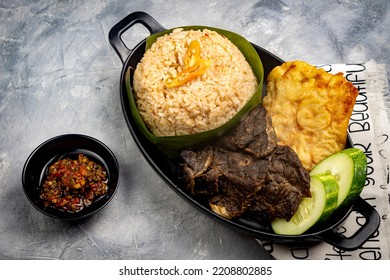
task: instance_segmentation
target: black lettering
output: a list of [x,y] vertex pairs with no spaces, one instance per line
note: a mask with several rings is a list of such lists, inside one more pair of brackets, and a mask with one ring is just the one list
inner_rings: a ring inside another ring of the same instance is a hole
[[317,68],[322,68],[326,71],[324,72],[331,72],[332,70],[332,65],[330,64],[325,64],[321,65],[318,65]]
[[372,151],[368,151],[370,152],[366,152],[365,154],[367,158],[367,164],[369,165],[373,163],[374,161],[372,154]]
[[359,93],[359,96],[357,97],[362,96],[366,97],[365,100],[367,100],[366,93],[367,92],[361,90],[366,90],[366,88],[364,87],[359,86],[361,85],[356,85],[354,86],[358,89]]
[[377,250],[372,250],[364,251],[359,254],[360,258],[364,260],[380,260],[381,258],[381,254],[379,250],[380,249],[379,247],[377,252]]
[[367,176],[370,175],[372,175],[374,173],[375,169],[371,166],[368,165],[367,168]]
[[366,177],[365,187],[369,185],[375,185],[375,179],[374,179],[370,177]]
[[308,248],[291,248],[290,251],[292,256],[296,259],[307,259],[309,256],[309,252]]
[[365,80],[360,80],[358,79],[358,75],[353,73],[347,73],[345,77],[347,81],[349,81],[353,83],[365,83]]
[[368,119],[369,119],[370,116],[366,113],[352,113],[351,117],[350,118],[351,121],[355,121],[359,122],[360,121],[364,121]]
[[[336,247],[333,247],[333,251],[336,253],[327,253],[326,256],[333,257],[337,257],[339,260],[343,260],[345,256],[346,257],[350,257],[352,255],[348,253],[344,250],[340,249]],[[326,259],[331,259],[329,258],[328,258]]]
[[366,146],[364,146],[364,145],[360,143],[357,143],[353,145],[356,147],[360,147],[366,155],[367,154],[372,153],[372,151],[370,151],[371,145],[371,143],[370,143]]
[[360,215],[356,217],[356,222],[360,227],[364,225],[366,223],[366,219],[362,216]]
[[342,226],[339,226],[336,231],[338,234],[343,235],[347,232],[347,231],[346,227]]
[[265,250],[269,253],[272,254],[274,250],[274,242],[272,241],[265,241],[261,243],[263,244],[262,245]]
[[386,143],[388,141],[389,137],[389,135],[387,134],[382,134],[381,137],[383,138],[383,142],[381,143]]
[[359,103],[355,103],[355,105],[353,111],[354,112],[359,112],[357,113],[363,112],[367,112],[368,110],[368,106],[366,102],[363,102]]
[[[139,268],[138,266],[137,269],[137,275],[145,275],[144,272],[145,274],[145,269],[142,267]],[[139,270],[140,272],[139,274],[138,272]]]
[[[364,199],[368,202],[372,201],[373,202],[377,201],[376,200],[376,198],[374,197],[368,197]],[[374,203],[371,203],[371,207],[372,206],[375,208],[376,207]]]
[[[387,185],[389,185],[390,181],[390,168],[388,164],[386,164],[386,168],[384,176],[385,177],[385,181],[383,185],[380,186],[381,189],[387,189]],[[389,201],[390,204],[390,199]],[[390,194],[389,197],[390,198]]]
[[122,267],[124,268],[119,269],[119,275],[136,275],[135,269],[131,269],[127,268],[127,266]]
[[350,73],[361,72],[365,70],[366,68],[364,64],[346,64],[347,67],[355,68],[360,67],[360,69],[358,70],[347,70],[346,73]]
[[350,133],[361,132],[366,131],[370,131],[370,126],[369,122],[357,123],[359,122],[351,122],[348,127]]
[[[381,241],[378,238],[380,234],[378,230],[376,230],[373,234],[366,242],[366,243],[361,246],[360,249],[364,250],[359,255],[361,259],[368,260],[377,260],[381,259],[381,255],[380,251],[381,249],[379,245],[378,247],[378,243]],[[375,198],[371,198],[371,200],[375,200]],[[376,246],[372,245],[375,244]]]

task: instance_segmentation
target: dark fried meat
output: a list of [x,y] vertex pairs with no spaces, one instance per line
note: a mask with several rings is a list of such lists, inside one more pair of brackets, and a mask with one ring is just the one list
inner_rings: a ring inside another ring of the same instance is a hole
[[237,127],[219,141],[212,145],[195,151],[191,150],[184,150],[181,154],[183,161],[182,168],[187,188],[192,195],[202,195],[207,197],[212,210],[228,219],[236,218],[247,212],[260,221],[270,221],[275,218],[284,218],[288,221],[294,215],[302,198],[310,195],[309,187],[310,183],[309,175],[296,154],[290,147],[277,145],[277,140],[272,126],[272,122],[265,109],[262,105],[258,105],[245,116]]

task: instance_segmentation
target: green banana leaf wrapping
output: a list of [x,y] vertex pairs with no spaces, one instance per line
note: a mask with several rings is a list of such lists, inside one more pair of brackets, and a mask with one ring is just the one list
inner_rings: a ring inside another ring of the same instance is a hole
[[[130,73],[133,69],[128,68],[125,74],[125,80],[127,92],[129,98],[132,115],[138,127],[145,137],[159,148],[163,152],[170,157],[174,157],[178,155],[180,151],[186,148],[195,148],[212,141],[221,136],[227,131],[238,123],[244,114],[245,114],[261,102],[264,73],[262,63],[259,56],[253,46],[244,37],[232,32],[215,28],[203,26],[184,26],[182,30],[200,30],[207,29],[215,31],[227,38],[239,48],[252,68],[258,80],[259,84],[256,90],[251,98],[236,115],[227,122],[219,127],[206,131],[190,135],[170,136],[156,136],[149,131],[145,125],[138,111],[133,93],[132,82],[130,79]],[[159,33],[153,34],[146,39],[146,50],[150,48],[152,44],[156,41],[158,37],[171,33],[173,28]]]

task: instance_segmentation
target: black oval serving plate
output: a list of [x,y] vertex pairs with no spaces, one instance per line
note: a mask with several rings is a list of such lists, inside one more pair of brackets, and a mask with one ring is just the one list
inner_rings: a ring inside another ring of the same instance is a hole
[[[209,209],[207,202],[198,200],[184,191],[184,187],[180,177],[179,165],[177,160],[169,158],[156,148],[157,147],[146,139],[138,129],[132,117],[129,101],[126,89],[125,78],[126,72],[128,68],[135,69],[145,52],[146,43],[146,39],[142,40],[132,49],[127,48],[121,38],[122,34],[137,23],[144,25],[152,34],[166,30],[149,15],[143,12],[136,12],[129,15],[113,26],[109,33],[109,42],[120,58],[123,64],[120,82],[120,95],[123,112],[130,131],[135,141],[145,158],[151,166],[166,183],[180,196],[198,209],[215,219],[231,227],[244,232],[262,240],[272,240],[278,242],[299,242],[318,241],[322,240],[332,245],[345,250],[355,250],[365,242],[377,229],[380,223],[379,215],[373,207],[360,197],[349,207],[338,209],[327,221],[312,228],[304,234],[298,235],[280,235],[273,232],[269,225],[256,223],[244,217],[232,220],[225,219]],[[345,237],[334,230],[348,217],[352,210],[358,212],[366,219],[365,224],[358,229],[351,237]],[[281,59],[264,49],[258,46],[253,44],[263,63],[265,80],[271,70],[275,67],[283,63]],[[263,96],[267,87],[263,86]],[[352,145],[349,139],[348,145]],[[132,81],[132,72],[130,81]]]

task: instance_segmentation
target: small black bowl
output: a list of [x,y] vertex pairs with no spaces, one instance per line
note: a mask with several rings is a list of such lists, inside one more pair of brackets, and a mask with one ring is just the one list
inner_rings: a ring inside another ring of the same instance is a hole
[[[113,197],[117,189],[119,177],[119,165],[112,151],[103,143],[91,137],[77,134],[66,134],[49,139],[40,145],[31,153],[26,162],[23,169],[22,178],[23,189],[28,199],[37,210],[51,217],[66,220],[76,220],[88,217],[105,207]],[[102,166],[106,168],[108,179],[108,189],[106,194],[102,197],[93,202],[90,206],[86,207],[79,211],[74,213],[60,210],[52,207],[45,207],[41,198],[40,200],[41,187],[46,177],[48,167],[59,159],[66,157],[74,157],[79,154],[83,154],[89,158]]]

